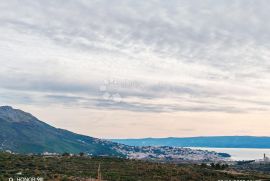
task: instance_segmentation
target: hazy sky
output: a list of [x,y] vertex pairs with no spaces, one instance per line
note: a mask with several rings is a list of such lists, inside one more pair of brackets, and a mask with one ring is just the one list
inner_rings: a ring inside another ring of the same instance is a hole
[[28,111],[42,120],[54,126],[97,137],[108,138],[186,136],[221,135],[262,135],[269,136],[270,118],[270,22],[270,1],[266,0],[150,0],[26,0],[0,0],[0,105],[8,105]]

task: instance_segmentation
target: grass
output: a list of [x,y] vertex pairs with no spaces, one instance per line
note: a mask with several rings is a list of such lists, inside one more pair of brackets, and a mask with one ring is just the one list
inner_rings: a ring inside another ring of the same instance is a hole
[[[10,177],[42,177],[46,180],[82,180],[88,178],[97,178],[97,170],[100,163],[101,167],[102,179],[110,181],[185,181],[209,181],[231,179],[245,180],[270,179],[270,176],[257,173],[250,174],[242,174],[217,170],[211,167],[191,164],[182,164],[156,163],[144,161],[121,159],[120,158],[96,157],[91,158],[82,156],[61,156],[51,157],[37,156],[17,155],[5,153],[0,153],[0,180],[6,180]],[[23,175],[18,176],[17,173],[21,173]]]

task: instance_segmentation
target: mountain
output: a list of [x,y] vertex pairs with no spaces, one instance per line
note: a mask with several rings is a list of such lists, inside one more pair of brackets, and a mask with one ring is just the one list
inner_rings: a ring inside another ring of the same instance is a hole
[[94,155],[101,155],[118,156],[123,155],[112,148],[117,145],[119,144],[111,142],[87,136],[76,134],[66,130],[60,129],[55,128],[37,119],[37,118],[30,114],[17,109],[7,106],[2,106],[0,109],[0,149],[5,150],[10,150],[14,152],[21,153],[41,153],[45,152],[56,153],[65,153],[63,152],[76,153],[83,152]]
[[0,150],[4,151],[8,150],[17,153],[25,154],[30,153],[38,154],[47,152],[50,153],[58,153],[58,154],[66,152],[76,154],[83,152],[95,156],[114,156],[135,159],[147,159],[163,161],[200,161],[221,161],[228,158],[231,155],[219,153],[200,150],[194,150],[187,148],[178,148],[167,146],[156,147],[146,146],[139,147],[137,146],[128,146],[124,144],[112,142],[110,141],[77,134],[66,130],[55,128],[39,120],[32,115],[18,109],[14,109],[9,106],[2,106],[0,109]]
[[164,146],[185,147],[205,147],[226,148],[270,148],[270,137],[263,137],[241,136],[214,136],[212,137],[198,137],[176,138],[172,137],[166,138],[154,138],[132,139],[116,139],[110,140],[116,142],[123,144],[135,146]]

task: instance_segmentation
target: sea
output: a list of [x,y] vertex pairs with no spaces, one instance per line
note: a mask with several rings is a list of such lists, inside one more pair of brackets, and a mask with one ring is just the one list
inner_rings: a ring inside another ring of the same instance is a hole
[[245,160],[256,160],[263,159],[264,154],[266,154],[266,156],[270,157],[270,149],[263,149],[245,148],[214,148],[196,147],[188,147],[192,149],[197,149],[204,150],[213,151],[221,153],[227,153],[231,155],[231,159],[236,161]]

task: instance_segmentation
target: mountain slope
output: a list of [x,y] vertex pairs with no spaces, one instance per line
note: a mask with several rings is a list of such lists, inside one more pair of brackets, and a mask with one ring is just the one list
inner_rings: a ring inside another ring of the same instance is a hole
[[96,156],[113,156],[124,157],[134,159],[152,159],[163,161],[172,160],[177,162],[182,161],[200,160],[203,161],[208,160],[213,160],[217,161],[226,159],[229,155],[200,150],[194,150],[186,148],[178,148],[166,146],[158,147],[145,146],[143,147],[131,146],[91,137],[77,134],[66,130],[55,128],[39,120],[30,114],[8,106],[0,107],[0,150],[9,150],[16,153],[42,153],[46,152],[53,153],[62,153],[67,152],[76,154],[82,152]]
[[135,146],[165,146],[186,147],[206,147],[227,148],[270,148],[270,137],[262,137],[242,136],[216,136],[212,137],[200,137],[178,138],[155,138],[133,139],[116,139],[110,140],[116,142],[123,144]]
[[96,138],[85,136],[73,133],[62,129],[58,129],[51,126],[45,123],[40,121],[36,118],[30,114],[17,109],[8,106],[0,107],[0,149],[5,150],[10,150],[14,152],[23,153],[35,153],[52,152],[61,153],[66,152],[75,153],[84,152],[90,154],[97,155],[101,155],[118,156],[122,154],[113,149],[113,146],[117,146],[119,144],[107,141],[101,140]]

